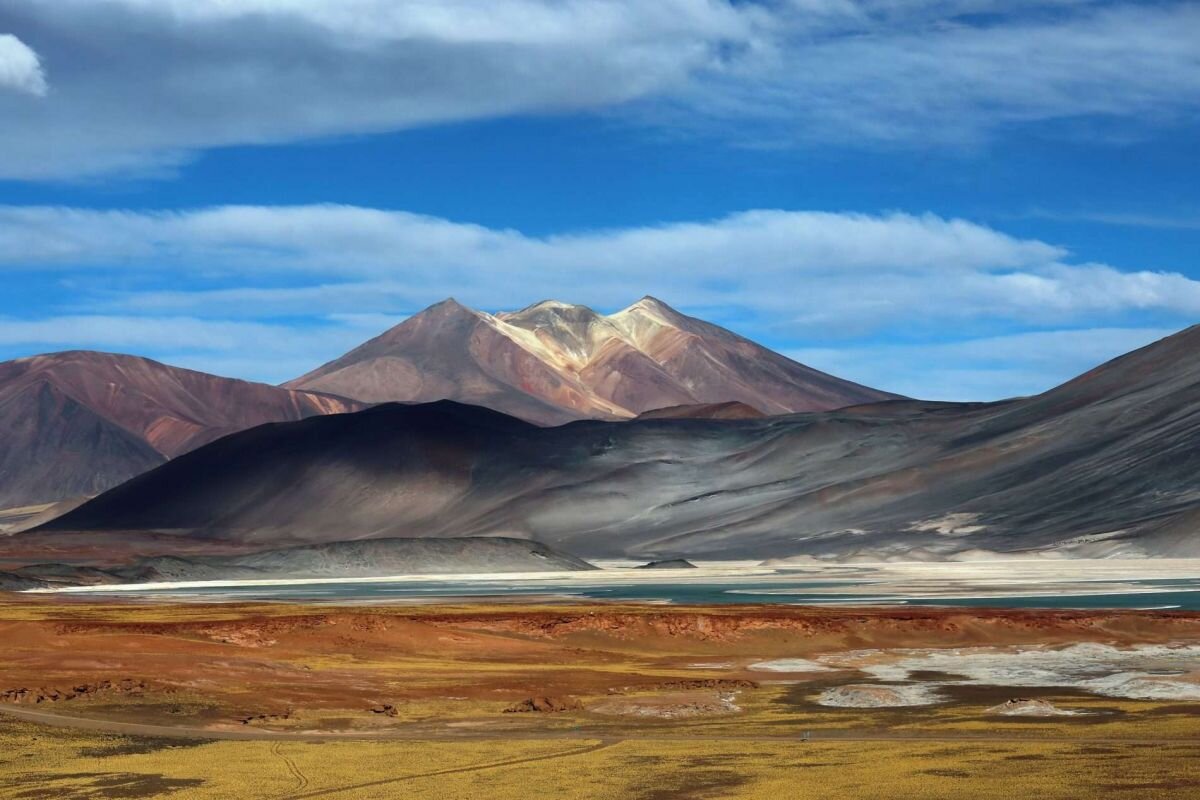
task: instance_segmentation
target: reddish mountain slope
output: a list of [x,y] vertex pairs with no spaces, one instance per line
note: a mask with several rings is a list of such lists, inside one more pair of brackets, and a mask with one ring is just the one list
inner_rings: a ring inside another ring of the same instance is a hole
[[[448,300],[435,305],[324,366],[284,385],[290,388],[328,392],[372,403],[390,401],[420,402],[450,398],[495,409],[546,424],[555,424],[600,413],[585,387],[543,361],[537,354],[513,339],[495,318]],[[612,408],[607,416],[616,416],[620,409]]]
[[369,402],[453,400],[487,406],[543,425],[582,418],[621,419],[663,407],[741,402],[770,414],[830,409],[895,397],[806,367],[720,327],[681,314],[660,301],[648,297],[620,312],[605,317],[584,306],[546,301],[516,312],[493,315],[469,309],[450,299],[437,304],[338,359],[286,384],[290,388],[323,391]]
[[655,409],[639,414],[637,418],[641,420],[656,419],[758,419],[767,416],[756,408],[737,401],[722,403],[673,406]]
[[363,404],[345,399],[220,377],[173,367],[139,357],[73,350],[0,363],[0,447],[0,508],[52,501],[68,497],[98,493],[165,461],[227,434],[268,422],[297,420],[314,415],[356,410]]

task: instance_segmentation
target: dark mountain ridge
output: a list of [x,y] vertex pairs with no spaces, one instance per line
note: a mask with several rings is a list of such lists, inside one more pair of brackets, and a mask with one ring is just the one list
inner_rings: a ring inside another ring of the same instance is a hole
[[358,413],[269,425],[227,437],[136,478],[46,525],[39,531],[162,532],[262,546],[343,538],[501,535],[535,539],[582,556],[673,557],[769,557],[872,552],[1063,549],[1082,554],[1200,554],[1200,539],[1187,524],[1200,510],[1200,328],[1192,328],[1091,371],[1040,396],[998,403],[953,404],[898,400],[823,412],[744,420],[646,419],[619,423],[584,421],[542,429],[499,413],[447,401],[413,406],[387,404]]

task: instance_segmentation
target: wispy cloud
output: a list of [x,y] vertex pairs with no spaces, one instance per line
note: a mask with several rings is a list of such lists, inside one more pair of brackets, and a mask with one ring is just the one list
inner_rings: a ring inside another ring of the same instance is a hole
[[279,383],[311,369],[314,365],[337,356],[377,332],[374,319],[366,325],[355,319],[306,320],[302,323],[256,322],[184,316],[143,316],[92,314],[84,315],[57,315],[30,320],[0,317],[0,349],[28,348],[31,353],[64,349],[93,349],[133,353],[158,358],[173,364],[230,376]]
[[763,330],[822,336],[865,335],[900,322],[929,325],[993,318],[1038,322],[1074,320],[1090,314],[1147,311],[1200,312],[1200,282],[1175,273],[1118,270],[1101,264],[1073,264],[1063,248],[962,220],[926,215],[755,210],[709,221],[597,231],[541,237],[404,212],[345,206],[320,205],[283,207],[231,206],[176,212],[101,211],[48,207],[0,207],[0,270],[112,275],[115,271],[139,276],[140,291],[88,299],[88,303],[145,313],[209,313],[218,307],[224,314],[313,314],[410,311],[450,294],[482,307],[511,307],[552,295],[614,308],[630,300],[631,285],[693,307],[753,311]]
[[1200,110],[1200,52],[1193,44],[1200,25],[1200,8],[1191,3],[1050,3],[1032,4],[915,2],[902,4],[851,3],[853,11],[840,25],[814,32],[794,23],[781,29],[778,39],[751,58],[687,87],[688,104],[714,118],[760,119],[755,135],[783,144],[799,141],[829,141],[923,146],[980,142],[1011,126],[1047,121],[1098,118],[1117,121],[1133,131],[1179,118],[1194,119]]
[[0,91],[7,89],[34,96],[44,96],[47,91],[46,78],[38,55],[28,46],[18,38],[10,34],[0,34]]
[[[78,346],[131,350],[210,369],[247,370],[243,376],[278,380],[305,371],[447,295],[484,310],[513,309],[550,296],[614,310],[647,293],[776,346],[799,348],[819,366],[907,394],[976,397],[1041,390],[1073,366],[1083,367],[1150,332],[1160,333],[1200,314],[1200,282],[1184,275],[1075,261],[1065,248],[964,220],[895,212],[875,214],[756,210],[705,221],[538,236],[405,212],[346,206],[229,206],[180,211],[105,211],[50,207],[0,207],[0,270],[17,280],[33,277],[71,283],[38,319],[11,308],[0,322],[0,346],[25,352]],[[916,342],[918,349],[889,350],[875,345],[882,339]],[[998,330],[1032,331],[1033,338],[986,338]],[[947,338],[975,343],[930,350],[926,343]],[[1049,366],[1044,361],[1051,351],[1075,355]],[[253,361],[238,354],[248,343],[257,350]],[[1097,340],[1074,332],[1100,328]],[[1045,329],[1071,329],[1051,339]],[[1002,363],[991,358],[1002,351],[1012,355]]]
[[[414,0],[252,0],[236,3],[213,0],[7,0],[0,21],[54,66],[54,90],[34,106],[13,92],[0,94],[0,118],[21,113],[22,125],[0,127],[0,177],[57,178],[113,172],[166,170],[207,148],[398,130],[432,123],[544,112],[602,111],[674,131],[700,131],[745,145],[922,146],[979,142],[1014,126],[1053,120],[1108,119],[1138,131],[1178,119],[1194,119],[1200,108],[1200,56],[1195,45],[1200,8],[1189,2],[990,2],[986,0],[739,2],[728,0],[455,0],[438,4]],[[18,80],[26,91],[45,92],[37,57]]]
[[763,269],[856,270],[888,266],[899,270],[1017,268],[1049,262],[1067,254],[1062,248],[1034,240],[1019,239],[968,221],[895,212],[881,215],[756,209],[715,220],[535,237],[509,229],[498,229],[405,212],[341,205],[224,206],[177,212],[110,211],[56,207],[0,206],[0,263],[27,269],[121,262],[129,269],[171,261],[180,266],[197,265],[361,275],[389,273],[398,268],[512,268],[524,262],[534,268],[606,269],[635,274],[651,265],[687,262],[690,269],[720,275],[739,262],[761,263]]

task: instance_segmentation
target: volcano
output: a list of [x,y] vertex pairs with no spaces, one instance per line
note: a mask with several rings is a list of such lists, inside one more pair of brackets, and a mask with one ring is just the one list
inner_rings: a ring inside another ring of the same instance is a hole
[[656,298],[646,297],[622,311],[604,316],[585,306],[546,300],[517,312],[488,314],[449,300],[436,304],[339,358],[285,384],[288,388],[326,392],[367,402],[424,402],[443,399],[484,406],[545,426],[580,419],[627,419],[658,408],[739,403],[767,415],[825,410],[897,397],[810,368],[720,327],[682,314]]

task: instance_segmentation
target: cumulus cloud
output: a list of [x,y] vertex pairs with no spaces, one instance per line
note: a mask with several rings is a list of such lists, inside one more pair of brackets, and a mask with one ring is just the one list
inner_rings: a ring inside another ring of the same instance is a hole
[[0,90],[6,89],[37,96],[44,96],[48,90],[44,72],[38,56],[34,51],[18,38],[10,34],[0,34]]
[[[795,355],[824,369],[902,393],[959,399],[1033,392],[1200,314],[1200,282],[1179,274],[1076,262],[1064,248],[964,220],[896,212],[874,214],[755,209],[712,220],[539,236],[400,211],[335,205],[227,206],[168,212],[0,206],[0,271],[17,280],[58,281],[63,286],[45,319],[0,319],[0,345],[10,354],[78,346],[133,350],[191,366],[277,381],[308,370],[429,304],[450,296],[483,310],[508,310],[550,297],[616,310],[646,293],[771,344],[810,343]],[[247,360],[237,352],[249,340],[270,357]],[[996,329],[1030,329],[1029,338],[994,338]],[[949,331],[968,344],[928,346]]]
[[[923,145],[979,141],[1014,125],[1050,120],[1111,119],[1139,129],[1200,111],[1200,56],[1194,44],[1200,8],[1189,2],[993,2],[978,0],[732,2],[728,0],[450,0],[245,0],[8,0],[0,11],[0,25],[35,45],[54,68],[55,91],[34,109],[22,108],[22,125],[0,128],[0,177],[39,179],[124,171],[166,170],[208,148],[397,130],[434,123],[532,113],[586,111],[616,114],[648,125],[713,133],[743,144]],[[0,117],[16,111],[14,93],[0,94]]]

